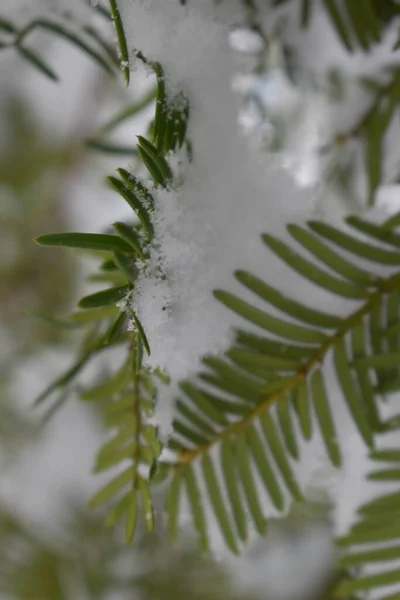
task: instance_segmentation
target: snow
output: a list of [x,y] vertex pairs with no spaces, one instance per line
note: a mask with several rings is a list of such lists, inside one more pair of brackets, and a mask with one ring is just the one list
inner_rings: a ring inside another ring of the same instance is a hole
[[[121,2],[121,8],[128,35],[150,60],[162,60],[169,88],[185,92],[190,102],[189,138],[193,143],[194,161],[187,169],[183,184],[179,189],[158,192],[156,198],[156,245],[151,257],[155,264],[160,261],[168,277],[164,280],[143,276],[138,285],[137,307],[152,348],[150,363],[166,369],[174,382],[194,374],[204,353],[222,351],[230,342],[232,315],[215,301],[211,293],[214,288],[233,289],[232,272],[239,267],[246,267],[265,275],[270,271],[268,256],[262,248],[258,235],[264,231],[281,231],[288,219],[305,214],[310,207],[309,197],[297,190],[286,173],[258,150],[252,151],[238,127],[239,98],[232,93],[231,85],[235,72],[234,57],[229,47],[227,26],[223,23],[205,18],[203,12],[188,7],[183,12],[179,6],[153,0],[145,3]],[[175,25],[173,40],[170,35],[172,21]],[[155,28],[153,14],[158,14]],[[182,48],[190,48],[190,52],[182,52]],[[169,310],[162,310],[167,303]]]

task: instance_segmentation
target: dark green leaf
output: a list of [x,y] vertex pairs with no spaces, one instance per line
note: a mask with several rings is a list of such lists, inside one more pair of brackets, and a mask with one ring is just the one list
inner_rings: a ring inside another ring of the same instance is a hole
[[384,352],[377,355],[373,355],[367,356],[360,358],[354,363],[356,367],[364,368],[383,369],[397,367],[400,365],[400,352]]
[[339,562],[340,566],[347,568],[347,567],[360,566],[370,562],[374,563],[392,560],[396,560],[400,559],[400,545],[387,548],[381,548],[377,550],[366,551],[366,552],[353,553],[339,557]]
[[186,485],[189,503],[191,507],[194,526],[198,534],[199,538],[200,546],[203,551],[208,551],[208,539],[205,519],[201,502],[201,495],[197,485],[195,474],[191,466],[186,466],[183,472],[183,475]]
[[356,216],[350,216],[345,220],[350,226],[359,231],[360,231],[373,238],[395,247],[400,248],[400,235],[393,233],[390,229],[388,230],[383,226],[376,225],[360,218]]
[[265,450],[255,427],[250,427],[246,433],[246,437],[256,465],[260,475],[275,507],[279,510],[283,510],[284,502],[281,491],[277,482],[275,474],[270,465]]
[[252,305],[229,293],[221,290],[214,290],[215,297],[233,311],[245,318],[265,329],[285,338],[292,339],[302,342],[317,343],[321,343],[326,339],[326,335],[319,331],[292,324],[272,316],[267,313],[252,306]]
[[[138,179],[132,180],[127,172],[120,168],[119,171],[124,180],[123,182],[116,178],[111,176],[106,179],[110,184],[127,202],[137,215],[150,239],[153,236],[154,230],[149,214],[143,202],[148,204],[152,205],[153,199],[145,186]],[[151,197],[151,204],[149,199]]]
[[159,153],[156,147],[151,144],[147,139],[142,136],[137,136],[139,141],[140,146],[146,153],[154,162],[161,174],[165,183],[172,179],[172,173],[170,168],[165,158],[161,155]]
[[328,452],[329,457],[335,467],[340,467],[342,461],[339,447],[337,442],[335,429],[326,393],[324,382],[322,376],[321,372],[319,369],[313,372],[311,379],[312,394],[315,411],[319,424],[324,442]]
[[176,404],[176,410],[192,424],[207,435],[215,436],[216,433],[209,423],[208,423],[203,419],[194,411],[190,409],[187,405],[180,400],[178,400]]
[[128,292],[131,289],[129,285],[125,285],[104,290],[85,297],[80,300],[78,304],[79,308],[94,308],[116,303],[122,299]]
[[294,372],[299,368],[300,364],[298,360],[287,358],[282,358],[275,356],[271,356],[264,354],[253,352],[235,347],[227,352],[227,354],[231,360],[246,368],[247,365],[254,365],[262,369],[276,371],[274,370]]
[[101,152],[108,154],[116,155],[129,156],[136,156],[138,153],[136,147],[132,146],[128,146],[116,144],[96,139],[88,139],[86,142],[86,147],[89,149]]
[[231,527],[230,520],[225,508],[224,501],[221,494],[219,485],[211,459],[208,455],[204,455],[202,461],[203,472],[208,491],[213,509],[220,528],[228,547],[229,547],[234,554],[238,554],[238,550],[234,534]]
[[274,253],[299,274],[308,279],[318,286],[342,297],[353,299],[363,299],[367,297],[367,291],[357,285],[337,278],[331,275],[326,271],[321,269],[315,264],[305,259],[287,245],[275,237],[269,234],[264,234],[262,237],[264,242]]
[[4,17],[0,17],[0,30],[4,31],[4,32],[12,34],[17,32],[17,28],[8,20],[3,18]]
[[293,392],[293,403],[297,413],[299,422],[303,435],[307,441],[310,439],[312,434],[312,422],[310,401],[308,395],[307,382],[303,379],[296,387]]
[[213,421],[222,425],[226,425],[227,421],[224,415],[219,412],[212,402],[203,391],[186,382],[182,382],[180,385],[181,390],[196,404],[197,408],[205,414],[209,418]]
[[378,514],[378,515],[386,512],[392,510],[398,511],[400,503],[400,492],[396,492],[373,500],[361,506],[358,511],[361,514],[368,517],[369,516]]
[[131,247],[137,254],[143,260],[146,256],[142,248],[142,244],[140,238],[138,234],[133,227],[129,226],[124,223],[120,222],[115,222],[113,226],[118,236],[131,246]]
[[281,356],[283,358],[287,358],[308,359],[315,354],[319,350],[319,346],[305,346],[293,345],[277,341],[269,338],[257,336],[242,330],[237,330],[236,338],[236,342],[265,354]]
[[385,221],[382,226],[382,229],[387,232],[392,230],[399,226],[400,226],[400,212],[397,212],[397,213]]
[[230,439],[223,439],[221,445],[221,467],[229,499],[232,509],[234,519],[240,539],[244,541],[247,539],[247,521],[242,502],[238,486],[234,457],[232,450]]
[[391,449],[387,448],[382,450],[376,450],[370,453],[370,457],[374,460],[380,461],[395,462],[400,462],[400,449],[395,448]]
[[340,325],[341,321],[340,317],[328,314],[311,308],[293,300],[285,296],[280,292],[252,274],[242,271],[236,271],[235,276],[241,283],[268,302],[287,314],[301,321],[316,327],[336,328]]
[[356,544],[369,544],[377,542],[382,542],[390,540],[397,540],[400,536],[400,523],[395,525],[390,525],[385,528],[372,529],[361,533],[351,534],[337,539],[336,544],[340,547]]
[[137,504],[136,493],[134,489],[129,492],[129,503],[127,509],[127,513],[125,529],[125,535],[126,543],[129,544],[132,542],[134,535],[136,527],[137,517]]
[[194,431],[177,419],[173,419],[172,426],[173,431],[191,442],[195,446],[201,446],[205,445],[209,442],[208,438]]
[[341,231],[325,223],[316,221],[310,221],[309,226],[312,230],[335,244],[341,248],[358,256],[380,264],[393,265],[400,265],[400,252],[395,252],[381,248],[381,247],[364,242],[359,239]]
[[173,477],[169,487],[166,503],[167,521],[167,526],[168,536],[171,541],[176,541],[178,530],[178,521],[181,495],[182,469],[181,467],[176,467],[174,471]]
[[[349,365],[349,361],[346,352],[345,343],[343,337],[337,340],[334,349],[334,360],[337,376],[346,402],[359,431],[367,445],[371,447],[373,443],[373,439],[362,397],[361,397],[354,380]],[[366,359],[358,359],[362,361]]]
[[79,233],[59,233],[57,234],[48,234],[42,235],[35,239],[36,243],[43,246],[58,246],[93,250],[104,251],[119,251],[127,253],[132,253],[132,247],[118,236],[105,234]]
[[400,468],[396,469],[384,469],[371,472],[368,474],[367,479],[373,481],[386,481],[384,482],[393,481],[400,481]]
[[292,418],[291,403],[288,396],[286,396],[277,400],[277,415],[279,422],[280,428],[286,447],[293,458],[298,459],[299,457],[295,432],[293,427]]
[[138,152],[141,159],[144,164],[149,172],[153,180],[155,185],[160,185],[164,187],[166,183],[164,178],[162,175],[156,162],[141,146],[138,146]]
[[[378,431],[380,424],[379,414],[377,409],[374,390],[370,380],[368,372],[364,369],[358,367],[355,372],[362,396],[363,402],[370,426],[373,431]],[[355,363],[365,356],[366,349],[365,328],[364,323],[361,319],[353,328],[352,333],[352,348],[353,358]]]
[[400,582],[400,569],[396,569],[392,571],[386,571],[373,575],[346,580],[340,583],[335,590],[335,595],[338,597],[349,597],[349,595],[361,590],[367,590],[372,588],[390,585]]
[[133,283],[137,278],[139,271],[135,265],[132,257],[126,254],[125,254],[118,251],[114,253],[115,264],[119,269],[125,276],[127,280]]
[[17,51],[21,56],[23,58],[38,69],[41,73],[45,75],[50,79],[57,82],[59,79],[55,72],[49,67],[37,53],[27,48],[20,45],[16,46]]
[[[376,286],[380,283],[381,278],[356,266],[343,258],[315,236],[300,226],[293,224],[287,226],[289,233],[307,250],[325,264],[344,278],[362,286]],[[336,318],[337,322],[340,319]]]
[[239,384],[234,380],[221,377],[213,374],[201,372],[198,376],[202,380],[228,393],[253,404],[258,403],[259,399],[259,394],[248,387]]
[[129,85],[130,77],[130,68],[129,53],[124,28],[118,7],[117,0],[110,0],[110,5],[111,13],[114,24],[116,30],[119,48],[120,51],[121,65],[123,69],[125,80],[127,85]]
[[302,495],[294,476],[289,462],[286,456],[284,448],[277,432],[275,424],[272,418],[266,409],[261,416],[261,423],[265,438],[274,459],[280,471],[287,488],[295,500],[299,501],[303,500]]
[[232,448],[234,453],[235,463],[237,465],[239,478],[241,482],[248,505],[250,513],[254,521],[257,531],[262,535],[266,534],[267,523],[261,509],[259,500],[252,473],[248,452],[247,444],[243,435],[239,434],[232,442]]

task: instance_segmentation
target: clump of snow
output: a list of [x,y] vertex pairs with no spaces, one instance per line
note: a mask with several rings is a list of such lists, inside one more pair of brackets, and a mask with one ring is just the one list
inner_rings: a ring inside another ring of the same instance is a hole
[[229,39],[231,45],[234,50],[248,54],[257,54],[261,53],[265,45],[263,40],[259,33],[255,31],[248,28],[236,28],[230,32]]
[[[304,214],[310,206],[310,200],[295,189],[287,175],[269,163],[266,156],[250,149],[238,126],[239,99],[232,93],[231,85],[236,68],[228,40],[228,27],[223,23],[204,17],[203,12],[190,7],[184,10],[176,3],[149,0],[145,2],[121,2],[121,9],[128,35],[150,60],[161,60],[169,85],[189,98],[190,105],[189,138],[193,144],[193,164],[188,167],[183,185],[177,190],[158,192],[156,196],[155,222],[156,244],[152,259],[162,263],[166,276],[165,280],[144,275],[138,282],[137,308],[151,345],[151,363],[165,368],[174,382],[189,376],[198,370],[200,357],[207,352],[224,350],[229,343],[233,316],[213,299],[212,290],[216,288],[232,289],[233,271],[238,267],[259,268],[266,275],[267,252],[263,250],[258,234],[264,231],[281,229],[290,216]],[[174,22],[174,36],[169,35]]]
[[329,120],[326,99],[321,95],[314,94],[306,100],[300,123],[288,140],[288,149],[283,156],[283,163],[293,175],[296,182],[300,187],[310,188],[317,185],[321,180],[322,158],[320,150],[326,138],[324,134],[324,127]]

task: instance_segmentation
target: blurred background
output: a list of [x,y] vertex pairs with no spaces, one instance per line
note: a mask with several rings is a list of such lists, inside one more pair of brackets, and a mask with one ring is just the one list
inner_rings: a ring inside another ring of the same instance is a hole
[[[91,475],[94,457],[102,438],[102,421],[93,408],[79,402],[79,388],[73,386],[50,407],[32,409],[33,400],[72,360],[84,333],[55,321],[70,313],[80,295],[101,285],[98,277],[90,277],[96,261],[69,251],[39,248],[32,241],[38,234],[61,231],[102,231],[127,215],[125,205],[105,184],[105,177],[119,167],[135,169],[135,136],[146,131],[153,113],[155,81],[144,69],[135,69],[128,91],[120,76],[111,77],[74,44],[44,30],[29,33],[30,48],[38,52],[61,79],[56,83],[12,47],[0,47],[0,466],[0,600],[164,600],[169,598],[239,600],[329,600],[332,587],[342,573],[335,572],[330,505],[322,493],[311,490],[309,502],[270,526],[269,538],[253,543],[239,560],[224,555],[200,557],[190,536],[183,536],[173,549],[165,539],[161,518],[154,534],[139,532],[132,549],[125,546],[122,531],[105,529],[99,516],[88,511],[87,500],[98,485],[98,476]],[[350,172],[358,160],[340,162],[335,154],[318,153],[324,135],[317,123],[326,113],[317,113],[311,136],[294,138],[290,125],[309,109],[310,88],[315,90],[315,82],[298,87],[298,69],[289,48],[274,40],[266,51],[262,39],[242,29],[232,36],[232,47],[240,52],[237,80],[233,86],[244,102],[238,119],[247,133],[261,132],[266,148],[279,152],[289,144],[288,165],[297,181],[315,194],[322,172],[329,171],[329,180],[344,203],[357,204],[354,182],[360,174]],[[95,42],[93,27],[108,45],[107,61],[113,61],[113,30],[102,12],[86,5],[73,27],[86,27],[85,34]],[[312,108],[342,97],[344,87],[340,72],[334,69],[313,99]],[[95,379],[98,372],[108,366],[100,359],[83,372],[80,383]],[[0,23],[0,33],[7,44],[13,33]],[[29,22],[24,14],[15,14],[23,26]],[[162,497],[154,502],[162,514]]]

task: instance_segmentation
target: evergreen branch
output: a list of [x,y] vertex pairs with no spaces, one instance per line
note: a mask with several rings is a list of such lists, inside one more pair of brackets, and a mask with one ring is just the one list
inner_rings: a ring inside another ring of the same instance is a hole
[[[324,224],[312,222],[308,227],[319,235],[317,239],[306,230],[289,225],[287,230],[299,243],[342,278],[334,280],[325,269],[315,278],[317,266],[271,236],[262,236],[268,247],[300,275],[332,293],[362,300],[358,308],[342,318],[315,310],[290,299],[252,275],[242,272],[235,273],[240,282],[267,302],[297,321],[309,323],[314,319],[313,329],[279,319],[221,290],[214,293],[228,308],[279,337],[277,341],[238,331],[237,342],[226,354],[228,361],[207,356],[203,362],[212,372],[201,372],[197,378],[206,383],[208,388],[183,381],[180,387],[186,398],[177,402],[172,435],[168,444],[176,453],[173,499],[168,499],[168,510],[172,511],[171,533],[176,536],[177,508],[172,504],[179,501],[179,490],[185,480],[189,484],[194,526],[204,547],[207,536],[202,507],[195,498],[194,463],[208,464],[211,449],[218,444],[221,450],[221,464],[232,507],[231,517],[240,537],[244,536],[243,521],[232,479],[237,476],[241,482],[255,526],[260,533],[265,532],[265,523],[255,486],[248,474],[249,465],[253,462],[275,507],[282,511],[281,483],[276,479],[258,432],[260,428],[285,485],[294,499],[302,498],[287,456],[297,457],[296,443],[291,423],[291,411],[296,412],[303,436],[307,439],[311,438],[310,403],[313,406],[329,458],[334,466],[340,466],[341,458],[324,379],[323,364],[328,352],[332,352],[338,381],[350,414],[366,444],[371,447],[376,434],[388,427],[380,421],[375,395],[382,390],[382,385],[400,387],[398,371],[400,352],[398,337],[388,350],[378,337],[381,315],[385,315],[390,331],[400,327],[397,312],[400,284],[399,270],[384,279],[359,269],[319,239],[327,238],[341,249],[377,262],[399,267],[400,254],[360,240]],[[363,235],[400,248],[400,236],[383,228],[362,221]],[[227,527],[227,518],[216,499],[213,479],[210,501],[228,547],[235,551],[236,546]],[[373,387],[368,373],[372,371],[379,385]],[[346,348],[349,335],[352,343],[351,359]],[[370,348],[366,342],[365,329],[372,338]],[[393,477],[392,472],[385,472],[374,477]],[[359,220],[352,218],[349,223],[359,225]],[[204,476],[211,478],[208,465]],[[389,427],[397,427],[398,421],[394,420]],[[287,340],[296,340],[296,345],[288,344]],[[353,287],[345,286],[346,279]]]
[[[149,373],[141,366],[141,343],[139,337],[135,334],[131,337],[129,356],[125,364],[120,370],[103,383],[83,392],[82,399],[86,401],[107,401],[102,407],[106,425],[111,429],[116,429],[116,434],[99,451],[95,468],[96,472],[101,472],[117,466],[129,460],[131,464],[92,497],[90,507],[95,508],[112,498],[116,494],[121,494],[115,505],[107,512],[106,525],[111,526],[125,514],[126,520],[126,540],[129,544],[133,539],[136,526],[138,505],[137,496],[140,495],[147,528],[152,531],[154,520],[148,481],[139,471],[139,467],[144,464],[148,465],[149,471],[154,466],[161,451],[161,446],[158,441],[155,426],[145,423],[145,418],[151,417],[154,404],[154,387],[149,380]],[[150,396],[144,395],[144,389],[148,390]],[[121,492],[127,487],[128,491]]]
[[[209,452],[211,447],[234,434],[241,432],[251,425],[256,419],[274,404],[284,399],[289,392],[296,390],[315,369],[320,367],[329,351],[331,351],[341,339],[362,321],[363,317],[371,312],[373,306],[381,301],[383,294],[389,294],[400,286],[400,272],[379,283],[378,289],[372,293],[363,305],[344,319],[339,328],[316,349],[311,358],[303,363],[292,377],[281,383],[277,381],[278,390],[259,392],[260,403],[242,419],[231,424],[225,429],[219,432],[215,438],[194,450],[184,448],[179,451],[179,464],[185,464],[190,463],[200,456]],[[224,302],[224,297],[221,292],[217,297]]]

